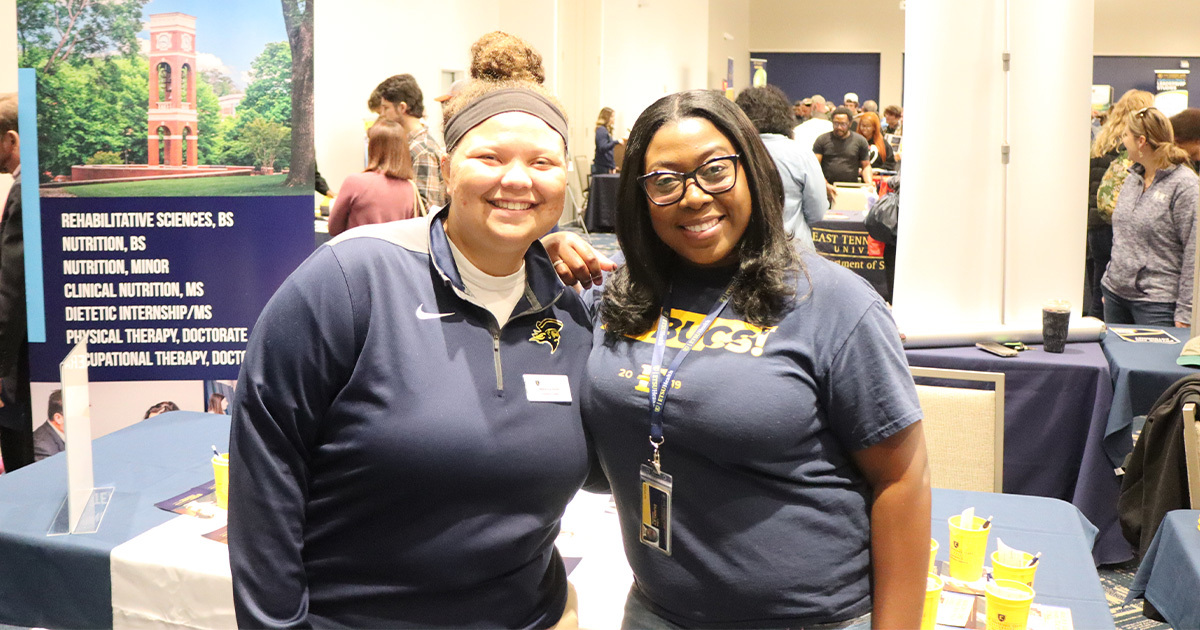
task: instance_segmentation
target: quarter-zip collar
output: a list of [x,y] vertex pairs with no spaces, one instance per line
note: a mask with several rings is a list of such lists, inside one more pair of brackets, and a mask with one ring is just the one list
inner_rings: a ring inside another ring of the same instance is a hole
[[[513,317],[545,309],[559,299],[566,288],[561,282],[541,242],[536,240],[527,251],[524,257],[526,274],[524,295],[514,310]],[[445,283],[451,286],[460,298],[482,307],[467,291],[453,258],[448,237],[444,228],[444,222],[449,213],[449,205],[431,214],[428,234],[431,265]]]

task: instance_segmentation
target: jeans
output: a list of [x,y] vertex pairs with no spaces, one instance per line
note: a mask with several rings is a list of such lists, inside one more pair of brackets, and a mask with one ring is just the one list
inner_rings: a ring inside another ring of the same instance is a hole
[[[621,630],[684,630],[686,626],[681,626],[663,618],[650,609],[642,600],[635,583],[631,588],[626,601]],[[800,630],[871,630],[871,616],[869,612],[859,617],[843,621],[809,625]]]
[[1106,324],[1121,324],[1154,325],[1171,327],[1175,324],[1174,314],[1176,302],[1151,302],[1130,300],[1117,296],[1105,287],[1101,287],[1104,299],[1104,320]]

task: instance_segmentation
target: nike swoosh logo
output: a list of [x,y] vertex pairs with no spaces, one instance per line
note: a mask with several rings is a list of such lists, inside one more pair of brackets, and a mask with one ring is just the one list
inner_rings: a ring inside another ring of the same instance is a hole
[[431,313],[423,310],[423,303],[417,307],[415,314],[417,318],[423,320],[438,319],[453,315],[455,313]]

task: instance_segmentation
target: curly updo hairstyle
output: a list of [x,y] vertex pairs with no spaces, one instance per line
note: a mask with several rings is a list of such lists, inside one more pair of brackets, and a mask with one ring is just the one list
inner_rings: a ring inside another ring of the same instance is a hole
[[473,79],[494,81],[515,80],[525,80],[543,84],[545,79],[545,73],[542,56],[530,45],[522,39],[502,31],[494,31],[481,37],[472,44],[470,74]]
[[443,127],[459,111],[485,94],[505,88],[520,88],[532,91],[546,98],[565,113],[565,108],[555,95],[542,85],[545,75],[541,55],[530,45],[518,37],[499,31],[494,31],[479,38],[471,46],[472,58],[470,68],[472,80],[457,94],[446,102],[443,108]]

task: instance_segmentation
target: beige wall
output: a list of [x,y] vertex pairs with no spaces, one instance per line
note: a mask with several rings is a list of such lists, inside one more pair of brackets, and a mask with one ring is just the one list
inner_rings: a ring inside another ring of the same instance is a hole
[[750,85],[750,16],[749,11],[751,0],[709,0],[709,43],[707,88],[720,89],[722,81],[726,76],[728,58],[734,59],[734,74],[733,87],[739,92]]
[[638,114],[661,96],[683,90],[706,87],[708,72],[708,43],[709,21],[707,0],[599,0],[601,5],[600,105],[613,107],[616,111],[616,134],[621,137],[628,132]]
[[434,2],[379,0],[356,0],[352,2],[320,2],[315,5],[314,64],[316,150],[318,166],[331,187],[337,190],[347,175],[360,171],[364,166],[364,119],[374,119],[365,104],[370,92],[380,81],[393,74],[408,73],[415,77],[425,96],[426,123],[433,128],[440,128],[440,105],[433,99],[442,92],[442,70],[468,70],[469,46],[479,35],[500,28],[500,5],[492,0],[441,0]]
[[1200,56],[1200,4],[1193,0],[1144,0],[1137,2],[1126,0],[1095,0],[1094,55],[1159,56]]
[[[905,11],[899,10],[899,0],[863,0],[853,5],[853,11],[835,10],[825,0],[748,0],[750,12],[750,49],[764,52],[881,52],[881,105],[901,102]],[[1140,2],[1125,0],[1095,0],[1094,55],[1164,56],[1200,56],[1200,4],[1195,0],[1144,0]],[[865,25],[864,16],[870,16],[870,26]]]
[[860,0],[854,4],[840,5],[821,0],[749,0],[750,18],[750,49],[755,52],[835,52],[880,53],[880,109],[889,104],[900,103],[904,39],[904,11],[899,10],[899,0]]

